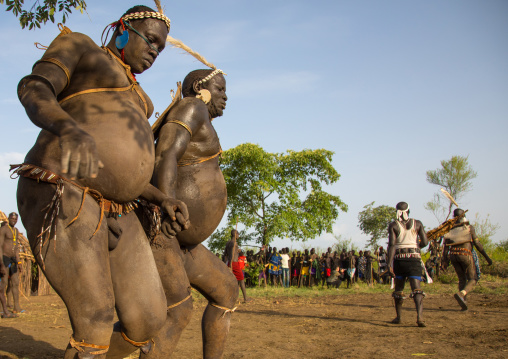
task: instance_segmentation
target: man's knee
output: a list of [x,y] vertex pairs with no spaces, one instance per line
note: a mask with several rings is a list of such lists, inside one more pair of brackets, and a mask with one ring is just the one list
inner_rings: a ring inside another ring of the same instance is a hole
[[121,319],[122,326],[127,331],[130,337],[137,341],[144,341],[153,337],[161,329],[165,322],[167,317],[167,309],[165,305],[164,306],[160,306],[148,308],[133,308],[129,310],[127,314],[122,314]]
[[171,303],[169,298],[168,301],[167,316],[173,324],[181,328],[185,328],[190,321],[192,315],[193,307],[193,301],[192,294],[189,288],[189,292],[188,296],[179,301]]

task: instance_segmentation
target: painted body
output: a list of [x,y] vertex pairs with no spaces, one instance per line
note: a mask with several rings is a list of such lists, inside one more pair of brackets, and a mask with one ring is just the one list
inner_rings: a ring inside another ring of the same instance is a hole
[[[478,280],[475,263],[473,259],[472,252],[475,248],[478,252],[482,254],[487,261],[488,265],[492,265],[492,261],[487,254],[478,239],[476,235],[475,229],[465,218],[461,218],[457,224],[453,227],[451,231],[444,236],[445,243],[445,247],[443,259],[443,268],[445,270],[450,260],[459,280],[458,286],[459,292],[453,295],[463,310],[468,310],[467,297],[468,293],[473,290]],[[465,212],[460,209],[454,209],[454,218],[461,215]]]
[[429,243],[422,223],[418,220],[409,219],[409,206],[404,202],[399,202],[396,207],[398,212],[404,213],[397,220],[389,224],[388,229],[389,236],[388,253],[388,270],[391,276],[395,278],[395,290],[393,294],[396,312],[396,318],[391,322],[398,325],[401,321],[401,311],[404,298],[403,293],[406,279],[409,279],[412,292],[411,296],[413,297],[417,313],[417,325],[424,328],[426,325],[423,320],[423,307],[422,303],[425,295],[421,289],[420,282],[422,270],[419,271],[419,275],[401,276],[394,272],[394,260],[396,260],[396,248],[402,234],[402,230],[412,231],[414,235],[415,243],[411,245],[405,241],[400,244],[407,249],[417,249],[417,253]]
[[[60,67],[49,61],[38,63],[19,91],[20,99],[31,121],[42,129],[37,141],[25,158],[25,162],[42,167],[77,184],[100,192],[104,198],[120,203],[132,201],[141,196],[161,206],[174,218],[176,209],[180,209],[186,215],[184,204],[169,198],[149,184],[154,164],[154,148],[151,128],[147,120],[153,111],[152,103],[138,84],[127,91],[113,90],[127,87],[135,82],[120,59],[121,55],[113,40],[123,31],[117,29],[106,49],[101,48],[85,35],[76,33],[60,36],[52,42],[42,58],[55,59],[66,67],[70,76]],[[146,342],[160,329],[165,320],[166,302],[163,290],[146,236],[134,212],[117,217],[107,212],[101,222],[99,203],[78,187],[65,183],[59,212],[54,222],[57,236],[41,244],[39,236],[44,219],[44,210],[55,194],[56,185],[20,177],[18,187],[18,206],[34,255],[52,286],[62,298],[67,307],[71,321],[74,340],[108,348],[108,358],[123,358],[139,347],[148,350],[147,345],[134,345],[120,337],[120,330],[133,342]],[[129,66],[133,73],[140,73],[149,68],[158,55],[152,45],[163,51],[168,30],[164,22],[156,19],[140,19],[131,23],[151,44],[140,37],[132,34],[124,50],[125,65]],[[105,354],[92,354],[98,349],[76,345],[69,345],[64,358],[105,358]],[[78,92],[102,88],[114,89],[83,94]],[[112,331],[115,308],[120,322]],[[110,239],[113,228],[118,240],[112,247]],[[83,198],[82,208],[76,222],[68,226],[80,209]],[[97,233],[92,235],[99,222]]]
[[[167,319],[163,329],[156,338],[154,350],[144,357],[149,358],[168,358],[175,348],[182,331],[190,319],[192,308],[192,299],[189,295],[191,285],[208,299],[209,303],[204,312],[202,321],[203,353],[204,358],[221,358],[229,329],[231,313],[227,309],[234,309],[238,298],[238,287],[236,279],[229,268],[216,256],[200,244],[209,237],[217,227],[225,212],[227,200],[226,185],[218,163],[218,155],[221,150],[219,140],[211,121],[222,114],[227,100],[225,79],[220,73],[200,85],[198,81],[209,75],[211,70],[198,70],[188,74],[183,83],[183,98],[170,111],[161,128],[156,148],[156,162],[154,176],[154,184],[165,194],[185,202],[189,208],[190,227],[183,231],[179,223],[166,219],[162,225],[162,232],[155,240],[161,245],[152,248],[168,301]],[[196,96],[200,90],[209,90],[212,100],[207,104]]]
[[15,314],[10,312],[7,306],[5,291],[9,283],[13,297],[14,303],[13,311],[16,313],[21,313],[21,308],[19,302],[19,274],[21,270],[19,237],[19,231],[15,226],[18,219],[18,215],[12,212],[7,219],[9,220],[0,227],[0,301],[3,310],[2,318],[12,318],[17,316]]

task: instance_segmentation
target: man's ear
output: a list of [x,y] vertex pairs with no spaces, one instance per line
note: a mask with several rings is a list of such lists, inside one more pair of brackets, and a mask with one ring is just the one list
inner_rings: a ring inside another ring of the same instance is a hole
[[201,84],[200,85],[198,80],[197,80],[193,82],[193,89],[196,94],[202,89],[202,85]]

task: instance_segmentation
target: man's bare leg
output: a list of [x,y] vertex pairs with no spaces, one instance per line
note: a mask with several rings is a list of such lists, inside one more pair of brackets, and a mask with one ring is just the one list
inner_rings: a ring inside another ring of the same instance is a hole
[[239,294],[237,280],[229,268],[212,253],[201,244],[199,244],[190,251],[185,254],[185,268],[191,284],[195,288],[204,296],[208,299],[209,303],[205,310],[202,320],[203,352],[203,357],[209,359],[222,357],[229,329],[231,315],[237,304]]
[[[110,253],[108,247],[108,228],[105,218],[96,234],[91,237],[100,219],[100,207],[90,196],[86,196],[83,207],[78,219],[72,225],[67,226],[78,212],[83,193],[74,187],[66,185],[57,221],[56,240],[50,240],[42,247],[42,261],[38,238],[42,225],[44,214],[41,210],[49,204],[55,192],[55,186],[20,177],[18,191],[24,194],[18,198],[18,207],[35,257],[51,285],[63,300],[68,310],[75,341],[105,347],[109,345],[113,327],[114,312],[116,300],[120,318],[126,322],[126,334],[135,340],[147,340],[155,334],[153,326],[162,325],[164,317],[157,320],[157,316],[165,315],[165,301],[158,275],[152,276],[155,269],[148,243],[141,240],[140,234],[145,236],[141,226],[133,220],[130,214],[123,216],[124,235],[118,245],[118,255],[125,266],[122,273],[131,284],[119,290],[120,283],[112,284],[111,266],[116,266],[118,258],[110,261]],[[65,359],[87,358],[101,359],[106,358],[106,354],[89,354],[100,350],[95,348],[73,345],[80,348],[81,352],[69,344],[64,356]],[[147,276],[155,277],[160,289],[161,304],[156,305],[154,299],[157,295],[157,286],[154,295],[146,296],[147,287],[154,292],[153,278],[146,279]],[[132,301],[132,312],[124,316],[124,301]],[[112,344],[109,350],[114,353],[115,348]],[[152,318],[156,323],[145,323]],[[123,293],[115,298],[115,293]]]
[[[114,315],[114,297],[110,273],[107,242],[107,227],[104,221],[95,236],[91,237],[99,220],[100,209],[96,202],[87,195],[80,216],[70,227],[66,226],[77,214],[83,193],[67,185],[62,197],[62,203],[56,224],[56,238],[46,242],[41,251],[38,236],[41,230],[44,216],[43,210],[50,202],[55,192],[55,186],[20,177],[18,188],[18,207],[34,256],[51,285],[63,300],[68,311],[75,341],[108,347]],[[69,344],[63,358],[68,359],[78,358],[78,351]],[[80,347],[86,352],[92,352],[91,348]],[[105,358],[104,354],[94,358]]]
[[4,277],[0,277],[0,302],[2,306],[2,310],[3,314],[2,313],[2,318],[14,318],[18,316],[10,312],[7,306],[6,296],[5,293],[8,275],[8,272]]
[[396,312],[396,317],[392,321],[393,324],[400,324],[401,322],[401,317],[402,305],[405,298],[403,292],[405,284],[405,279],[401,279],[397,278],[395,280],[395,286],[393,294],[392,292],[392,296],[394,299],[394,304]]
[[189,322],[192,314],[193,304],[190,284],[184,266],[183,257],[183,253],[176,238],[169,238],[161,234],[157,237],[156,242],[161,243],[162,247],[152,247],[152,251],[157,265],[164,289],[166,295],[168,307],[166,320],[164,326],[154,338],[154,346],[148,354],[141,353],[140,358],[147,359],[158,359],[169,358],[175,349],[182,332]]
[[414,279],[415,278],[410,278],[409,280],[412,291],[412,295],[415,305],[417,313],[417,325],[420,327],[426,327],[426,325],[424,321],[423,320],[423,299],[425,295],[423,291],[420,286],[420,280]]
[[121,359],[140,348],[142,352],[150,353],[152,346],[152,339],[164,325],[166,318],[167,303],[162,284],[154,261],[152,252],[144,231],[135,213],[131,212],[118,218],[118,223],[122,229],[123,233],[116,248],[109,252],[113,286],[119,323],[115,323],[115,328],[111,340],[111,347],[106,358]]
[[20,313],[22,310],[20,306],[19,298],[20,296],[19,284],[20,280],[19,272],[15,272],[17,273],[13,273],[9,281],[9,287],[7,293],[7,305],[9,308],[9,301],[10,303],[9,296],[9,291],[12,296],[14,304],[13,308],[13,312],[16,313]]

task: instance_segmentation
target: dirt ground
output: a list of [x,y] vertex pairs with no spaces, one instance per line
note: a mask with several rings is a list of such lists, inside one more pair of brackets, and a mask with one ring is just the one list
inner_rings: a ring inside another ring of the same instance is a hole
[[[424,314],[428,327],[417,328],[413,301],[409,299],[404,303],[403,324],[395,325],[388,323],[395,316],[390,295],[385,293],[365,294],[343,294],[339,291],[336,295],[309,297],[292,297],[256,298],[250,303],[241,305],[233,316],[224,358],[309,358],[356,358],[393,357],[406,358],[425,355],[441,358],[508,358],[508,298],[503,295],[490,295],[473,293],[469,301],[472,308],[466,312],[461,312],[451,294],[440,294],[428,295],[424,303]],[[15,319],[0,319],[0,359],[37,359],[62,358],[71,333],[71,328],[64,305],[57,295],[30,297],[30,302],[23,298],[22,303],[26,313]],[[202,358],[201,347],[200,319],[206,303],[200,297],[195,303],[194,314],[190,324],[183,333],[174,358]]]

